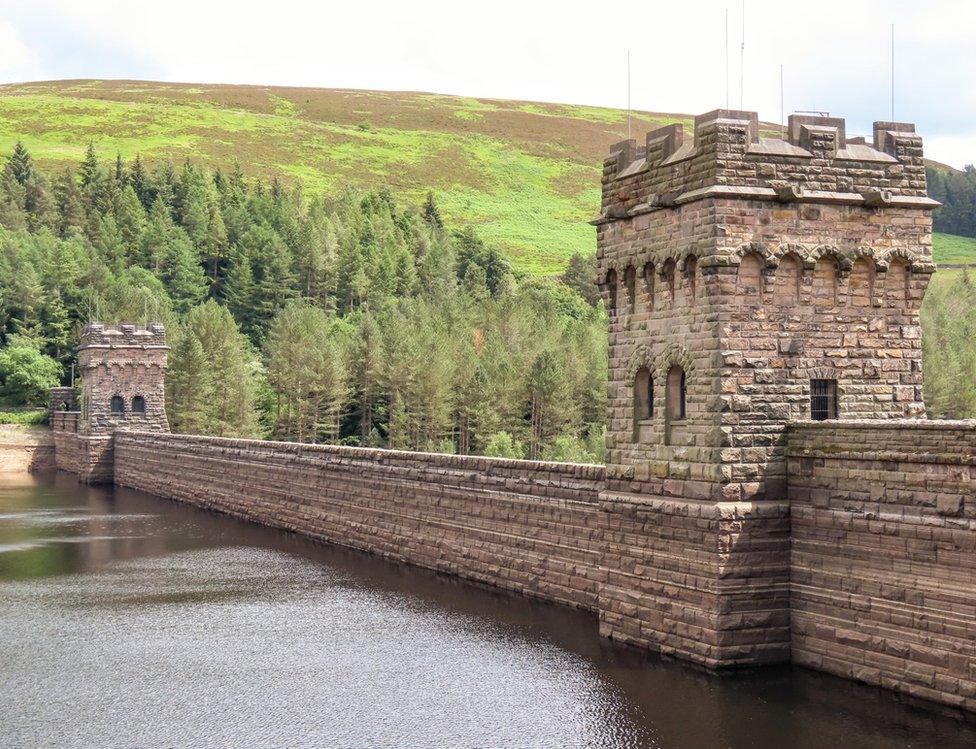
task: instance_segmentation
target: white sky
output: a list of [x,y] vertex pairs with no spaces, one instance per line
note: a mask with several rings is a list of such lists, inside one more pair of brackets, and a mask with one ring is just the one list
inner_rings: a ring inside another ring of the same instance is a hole
[[[725,12],[730,10],[730,106],[739,108],[741,0],[666,2],[479,2],[280,0],[251,3],[243,0],[0,0],[0,82],[87,77],[428,91],[477,96],[626,107],[626,52],[632,52],[632,99],[634,108],[695,114],[725,105]],[[780,64],[785,68],[785,110],[820,109],[848,119],[848,134],[870,134],[871,122],[891,118],[890,25],[895,23],[896,49],[895,119],[914,122],[925,138],[927,156],[957,166],[976,161],[976,1],[952,0],[930,2],[831,0],[808,2],[746,0],[744,108],[758,110],[763,120],[780,120]]]

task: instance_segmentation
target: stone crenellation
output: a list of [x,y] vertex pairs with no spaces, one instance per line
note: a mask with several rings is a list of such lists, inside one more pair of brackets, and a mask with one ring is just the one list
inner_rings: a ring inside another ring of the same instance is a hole
[[[931,210],[937,203],[927,198],[921,140],[908,123],[875,123],[873,142],[847,137],[843,119],[793,115],[784,138],[762,138],[756,113],[720,110],[696,118],[692,136],[676,125],[649,133],[642,150],[631,140],[615,146],[604,165],[602,209],[597,226],[599,279],[610,322],[606,467],[168,434],[163,398],[167,350],[162,326],[89,326],[79,350],[81,410],[53,413],[57,464],[90,481],[107,481],[595,612],[602,635],[713,668],[792,662],[969,710],[976,710],[976,422],[925,422],[919,309],[932,271]],[[130,409],[136,395],[144,399],[145,412]]]
[[922,142],[911,123],[875,122],[873,145],[860,138],[847,139],[844,119],[795,114],[790,117],[785,138],[761,138],[757,112],[716,110],[695,118],[693,135],[686,140],[682,124],[669,125],[648,133],[643,147],[638,147],[635,140],[623,141],[612,147],[603,169],[603,209],[596,223],[639,215],[711,197],[869,206],[931,207],[936,204],[927,195]]

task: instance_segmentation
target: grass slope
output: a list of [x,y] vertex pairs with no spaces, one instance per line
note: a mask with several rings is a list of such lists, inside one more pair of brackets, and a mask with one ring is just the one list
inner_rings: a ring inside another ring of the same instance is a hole
[[[385,185],[408,198],[418,199],[431,188],[448,219],[462,219],[479,225],[481,236],[505,250],[517,267],[533,273],[559,272],[572,252],[593,253],[595,232],[585,222],[598,212],[600,167],[608,146],[627,135],[626,112],[616,109],[481,99],[425,94],[251,86],[173,84],[148,82],[83,80],[0,85],[0,152],[7,152],[21,139],[41,164],[54,167],[78,163],[90,140],[107,160],[119,152],[125,157],[188,159],[229,168],[237,159],[249,174],[299,179],[309,191],[335,191],[346,185],[371,188]],[[671,122],[691,123],[688,116],[637,112],[631,126],[636,135]]]
[[[227,168],[239,160],[246,173],[300,180],[307,190],[334,192],[347,185],[365,188],[385,186],[416,201],[432,188],[446,218],[476,223],[482,236],[504,250],[519,269],[533,273],[558,273],[573,252],[593,253],[596,234],[586,222],[599,210],[601,164],[609,146],[627,135],[626,111],[617,109],[408,93],[254,86],[82,80],[0,85],[0,154],[7,153],[21,139],[40,163],[51,168],[78,164],[91,141],[107,161],[115,156],[184,159]],[[976,240],[936,234],[936,261],[946,263],[976,262]],[[647,130],[678,121],[691,128],[690,116],[636,112],[630,126],[639,139]]]
[[976,265],[976,238],[966,237],[934,232],[933,237],[933,255],[936,263],[958,265]]

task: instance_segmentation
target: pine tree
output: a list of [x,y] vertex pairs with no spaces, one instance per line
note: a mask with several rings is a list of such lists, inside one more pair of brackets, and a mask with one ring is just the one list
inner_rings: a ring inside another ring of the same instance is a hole
[[442,229],[444,224],[437,206],[435,202],[433,192],[428,191],[422,211],[424,219],[432,228],[438,229]]
[[26,194],[24,187],[16,179],[13,171],[8,164],[0,175],[0,225],[7,229],[16,230],[28,228],[27,215],[25,210]]
[[68,169],[59,178],[55,185],[55,201],[59,215],[58,232],[62,237],[68,237],[83,230],[86,219],[84,200],[73,173]]
[[180,335],[171,352],[166,381],[166,407],[171,430],[177,433],[196,434],[205,434],[208,426],[207,411],[211,404],[210,398],[214,395],[214,391],[209,363],[199,339],[192,331],[188,330]]
[[206,395],[205,422],[203,432],[220,436],[255,436],[261,431],[255,407],[257,383],[246,341],[228,309],[211,299],[189,311],[185,334],[194,337],[199,341],[209,373],[210,387]]
[[8,164],[14,177],[21,186],[26,186],[36,174],[32,158],[26,148],[20,140],[15,145],[13,152],[8,160]]
[[123,188],[115,214],[116,224],[126,249],[126,257],[133,260],[137,257],[139,241],[146,224],[146,214],[135,188],[130,184]]

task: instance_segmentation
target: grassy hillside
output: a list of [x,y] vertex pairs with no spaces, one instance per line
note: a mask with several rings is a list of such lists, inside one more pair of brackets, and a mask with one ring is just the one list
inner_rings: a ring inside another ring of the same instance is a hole
[[[366,188],[387,185],[399,195],[416,202],[431,188],[447,219],[476,224],[482,237],[505,251],[519,269],[536,273],[558,273],[573,252],[593,253],[596,238],[587,221],[598,211],[600,165],[609,145],[627,136],[626,111],[616,109],[445,96],[430,94],[231,85],[208,85],[86,80],[0,85],[0,153],[7,153],[21,139],[38,162],[45,167],[76,166],[91,141],[104,158],[127,157],[191,159],[202,164],[230,167],[237,159],[248,174],[300,180],[308,190],[334,192],[346,185]],[[935,259],[944,263],[976,262],[976,241],[937,234]],[[638,138],[649,129],[673,122],[691,123],[688,115],[637,112],[632,117],[631,130]]]
[[976,238],[958,236],[936,232],[933,235],[933,253],[935,261],[940,264],[967,265],[976,265]]
[[[446,217],[476,223],[483,238],[503,248],[519,268],[534,272],[557,272],[574,251],[593,252],[595,232],[585,222],[599,210],[599,167],[609,145],[627,135],[626,113],[620,110],[421,94],[247,86],[187,85],[124,81],[60,81],[1,86],[0,91],[0,151],[8,152],[19,138],[44,167],[77,164],[90,140],[109,159],[118,151],[126,157],[189,159],[213,165],[229,166],[238,158],[247,173],[300,179],[309,191],[335,191],[347,184],[362,187],[388,185],[397,193],[413,200],[432,188]],[[639,134],[666,123],[691,120],[685,115],[637,113],[632,120],[633,133]]]

